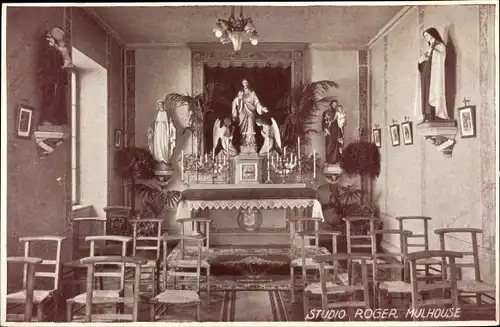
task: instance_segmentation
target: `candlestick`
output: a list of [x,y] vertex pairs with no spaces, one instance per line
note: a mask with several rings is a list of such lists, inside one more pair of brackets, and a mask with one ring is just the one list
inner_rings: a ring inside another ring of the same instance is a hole
[[286,147],[285,145],[283,153],[283,157],[286,157]]
[[300,137],[298,137],[297,144],[298,144],[297,151],[299,159],[300,161]]
[[208,155],[209,154],[205,153],[205,162],[208,162]]
[[317,178],[316,177],[316,163],[315,165],[316,159],[316,152],[314,149],[313,154],[313,179]]

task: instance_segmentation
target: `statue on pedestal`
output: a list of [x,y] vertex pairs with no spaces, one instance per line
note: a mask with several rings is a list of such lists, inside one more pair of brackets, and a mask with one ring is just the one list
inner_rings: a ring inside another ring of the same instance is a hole
[[172,121],[171,117],[168,116],[164,102],[160,100],[161,101],[157,101],[157,115],[155,120],[153,121],[148,129],[148,146],[155,159],[160,163],[169,164],[170,160],[175,148],[176,136],[176,129]]
[[341,104],[340,106],[336,100],[333,100],[330,105],[330,108],[324,112],[322,125],[325,138],[325,164],[338,164],[341,158],[344,141],[344,132],[343,130],[346,123],[346,117]]
[[247,153],[256,153],[255,130],[255,124],[256,116],[268,112],[267,108],[262,106],[254,90],[251,89],[247,80],[243,78],[242,83],[242,88],[232,102],[232,118],[239,128],[241,135],[241,150],[245,149]]

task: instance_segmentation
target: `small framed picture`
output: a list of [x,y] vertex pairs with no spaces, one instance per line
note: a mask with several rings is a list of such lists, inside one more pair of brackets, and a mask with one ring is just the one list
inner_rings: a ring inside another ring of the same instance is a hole
[[380,148],[381,146],[381,129],[373,129],[372,133],[373,143],[375,143],[376,146]]
[[120,129],[116,129],[115,131],[114,144],[115,148],[121,148],[123,139],[123,131]]
[[400,136],[399,125],[397,124],[395,124],[390,126],[390,130],[392,145],[395,146],[399,146],[400,144]]
[[406,121],[401,124],[402,133],[403,137],[403,142],[405,145],[409,145],[413,144],[412,123],[411,121]]
[[240,165],[241,179],[243,181],[257,181],[257,164],[255,163],[243,163]]
[[464,107],[458,108],[459,114],[459,119],[461,135],[462,138],[470,138],[476,136],[476,131],[475,110],[475,106],[466,106]]
[[16,135],[19,138],[30,139],[32,134],[33,114],[33,108],[25,105],[19,105],[17,112]]

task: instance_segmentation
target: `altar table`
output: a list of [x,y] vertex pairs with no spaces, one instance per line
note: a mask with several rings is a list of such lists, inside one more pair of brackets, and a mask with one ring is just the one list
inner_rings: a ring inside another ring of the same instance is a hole
[[175,219],[179,219],[201,215],[211,219],[210,242],[215,245],[244,244],[258,244],[262,245],[279,244],[287,244],[289,240],[289,231],[287,221],[293,215],[309,216],[324,219],[320,203],[317,199],[317,194],[315,190],[304,186],[292,186],[284,184],[269,184],[251,185],[244,187],[226,184],[222,185],[208,185],[204,188],[188,189],[182,192]]

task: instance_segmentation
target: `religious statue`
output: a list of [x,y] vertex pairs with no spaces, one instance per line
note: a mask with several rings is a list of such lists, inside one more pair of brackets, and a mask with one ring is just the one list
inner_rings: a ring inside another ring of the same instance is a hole
[[346,114],[344,113],[342,105],[339,105],[337,101],[333,100],[330,105],[330,109],[326,110],[323,116],[323,122],[322,124],[325,137],[325,143],[326,147],[325,152],[325,164],[338,164],[341,158],[344,141],[344,127],[346,123]]
[[250,149],[255,148],[255,123],[256,115],[261,115],[268,112],[267,108],[263,107],[260,103],[255,91],[250,88],[247,79],[242,79],[242,88],[232,102],[232,116],[233,120],[239,127],[241,135],[241,146],[246,147]]
[[256,125],[263,128],[262,129],[261,133],[264,140],[262,147],[259,151],[259,155],[264,155],[268,153],[273,150],[277,151],[277,152],[281,153],[281,139],[278,126],[276,122],[273,118],[267,119],[269,118],[259,117],[256,120]]
[[445,70],[446,48],[445,44],[438,31],[434,28],[428,28],[423,32],[423,36],[428,46],[428,48],[424,55],[420,58],[418,63],[419,79],[417,83],[417,90],[415,108],[415,114],[423,122],[427,121],[448,120],[449,118],[446,105],[445,88]]
[[229,152],[229,155],[236,155],[237,152],[233,144],[233,138],[234,128],[232,122],[230,118],[226,117],[223,121],[216,119],[213,129],[213,153],[216,154],[215,151],[220,141],[221,146],[225,156],[228,154],[225,152]]
[[68,124],[66,101],[67,72],[64,69],[73,67],[69,53],[64,41],[65,32],[60,28],[55,26],[41,37],[39,52],[39,58],[38,79],[41,91],[42,97],[40,120],[40,125],[45,126],[59,126]]
[[160,163],[168,164],[175,149],[176,135],[176,129],[172,121],[171,117],[169,117],[163,101],[159,100],[156,107],[157,113],[156,119],[153,121],[148,129],[148,146],[155,159]]

